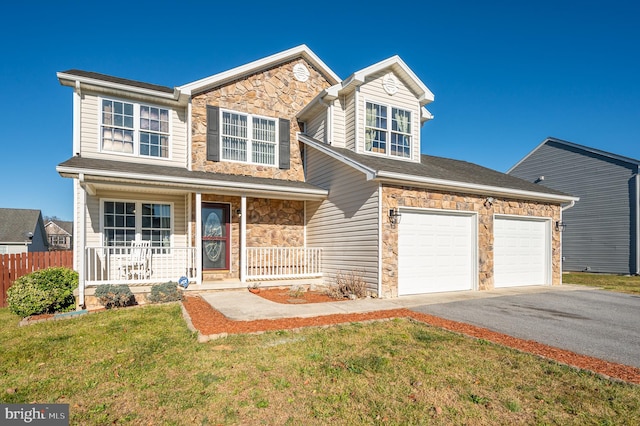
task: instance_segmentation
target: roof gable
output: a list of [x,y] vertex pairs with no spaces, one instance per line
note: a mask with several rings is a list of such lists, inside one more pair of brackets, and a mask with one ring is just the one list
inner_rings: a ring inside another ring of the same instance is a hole
[[396,55],[367,67],[354,73],[342,82],[340,91],[351,86],[358,86],[364,84],[368,78],[388,69],[398,76],[403,82],[408,87],[414,92],[421,106],[428,104],[434,100],[434,95],[427,87],[413,72],[399,56]]
[[335,84],[341,80],[322,60],[304,44],[287,50],[249,63],[178,87],[178,90],[185,94],[190,94],[203,92],[215,87],[259,72],[298,58],[302,58],[312,65],[332,84]]
[[424,106],[434,100],[434,95],[428,88],[415,74],[398,55],[396,55],[367,67],[352,74],[344,80],[330,87],[323,91],[312,101],[303,108],[298,114],[298,118],[304,120],[318,111],[320,106],[336,99],[343,94],[349,93],[356,88],[366,83],[383,71],[388,70],[400,79],[402,83],[412,92],[421,106],[420,113],[421,123],[433,118],[433,116]]
[[613,160],[629,164],[635,166],[640,166],[640,160],[638,160],[593,148],[556,138],[552,137],[548,137],[513,166],[505,173],[510,173],[529,158],[543,146],[552,144],[558,146],[564,146],[569,148],[587,153],[593,154]]
[[55,228],[54,227],[70,236],[72,235],[73,229],[73,222],[69,221],[51,220],[45,224],[45,229],[51,228]]

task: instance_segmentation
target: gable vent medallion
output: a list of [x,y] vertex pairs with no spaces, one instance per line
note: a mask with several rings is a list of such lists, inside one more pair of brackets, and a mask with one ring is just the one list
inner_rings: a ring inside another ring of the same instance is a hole
[[296,79],[297,80],[301,82],[306,82],[308,79],[310,75],[309,71],[305,65],[298,63],[293,68],[293,74]]
[[389,73],[384,76],[383,81],[383,87],[386,92],[390,95],[392,95],[398,92],[398,82],[394,74],[393,73]]

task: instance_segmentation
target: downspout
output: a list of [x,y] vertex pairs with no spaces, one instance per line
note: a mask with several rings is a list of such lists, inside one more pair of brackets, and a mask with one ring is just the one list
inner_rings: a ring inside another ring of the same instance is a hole
[[383,269],[382,264],[383,258],[382,254],[383,248],[383,234],[382,230],[383,222],[383,208],[382,204],[383,202],[382,191],[383,193],[382,183],[379,183],[378,186],[378,263],[378,281],[377,286],[378,298],[382,297],[382,273]]
[[[563,262],[564,264],[563,253],[563,238],[561,234],[560,239],[561,239],[560,250],[560,284],[562,284]],[[562,224],[563,220],[563,212],[571,208],[575,205],[575,201],[573,200],[569,202],[569,204],[565,206],[561,206],[560,217],[560,221]]]
[[81,91],[80,82],[76,80],[73,101],[73,142],[72,140],[73,151],[72,156],[79,156],[81,153],[80,135],[81,119]]
[[333,139],[332,136],[332,124],[333,106],[333,102],[328,103],[327,114],[327,127],[325,130],[325,142],[330,145]]
[[640,274],[640,173],[640,167],[638,167],[635,178],[635,193],[636,197],[635,201],[636,221],[636,233],[635,237],[636,243],[636,257],[635,274],[638,275]]
[[187,108],[187,170],[191,171],[192,169],[192,110],[192,101],[190,96]]

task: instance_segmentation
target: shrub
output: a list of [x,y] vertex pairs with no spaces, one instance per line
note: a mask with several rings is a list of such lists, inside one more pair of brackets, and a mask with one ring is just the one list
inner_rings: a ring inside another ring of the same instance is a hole
[[103,285],[99,285],[96,289],[94,294],[97,299],[105,308],[110,309],[116,307],[123,307],[135,304],[135,298],[128,285],[124,284],[118,285],[107,284]]
[[367,290],[366,283],[363,278],[361,273],[355,271],[351,271],[347,273],[340,272],[336,274],[333,284],[328,287],[327,294],[331,297],[336,299],[351,298],[364,298],[367,294]]
[[152,286],[150,293],[147,299],[150,303],[160,303],[176,301],[182,300],[182,294],[177,287],[177,283],[171,281],[164,283],[160,284],[156,284]]
[[74,290],[78,285],[78,273],[70,269],[62,267],[54,267],[33,272],[17,279],[7,291],[7,301],[10,311],[20,316],[25,317],[38,314],[71,311],[75,306]]

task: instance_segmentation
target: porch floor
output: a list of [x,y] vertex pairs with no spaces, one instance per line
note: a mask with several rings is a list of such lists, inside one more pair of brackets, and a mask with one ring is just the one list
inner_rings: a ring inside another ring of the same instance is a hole
[[288,287],[294,285],[310,286],[312,288],[319,286],[323,286],[324,282],[322,278],[307,278],[305,279],[288,279],[274,280],[252,281],[241,282],[239,279],[217,280],[204,281],[202,284],[190,284],[185,291],[188,292],[196,292],[213,291],[228,290],[245,289],[258,283],[260,288],[279,287]]

